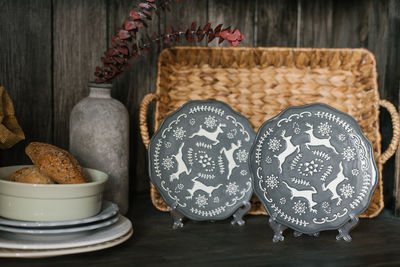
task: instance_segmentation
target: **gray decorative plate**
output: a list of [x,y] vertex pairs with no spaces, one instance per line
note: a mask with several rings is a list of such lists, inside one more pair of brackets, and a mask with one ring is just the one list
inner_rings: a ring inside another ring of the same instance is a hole
[[149,149],[149,174],[152,182],[169,206],[174,207],[185,216],[193,220],[214,220],[225,219],[232,215],[244,202],[250,200],[252,193],[252,179],[248,165],[248,154],[254,139],[255,134],[248,120],[243,116],[235,112],[224,102],[210,100],[208,101],[190,101],[166,117],[150,142]]
[[101,221],[111,217],[117,214],[119,210],[117,204],[107,201],[103,201],[102,208],[99,214],[91,217],[75,220],[65,221],[43,222],[24,221],[8,219],[6,218],[0,217],[0,225],[4,225],[9,226],[25,228],[55,228],[80,225]]
[[358,124],[352,117],[325,104],[316,103],[308,105],[288,108],[272,119],[266,122],[260,127],[250,153],[250,166],[254,181],[255,192],[264,205],[268,213],[274,215],[278,223],[289,227],[302,233],[310,234],[325,230],[338,229],[350,220],[350,214],[357,216],[363,212],[368,206],[373,192],[377,184],[378,177],[376,165],[374,161],[372,146],[362,132]]

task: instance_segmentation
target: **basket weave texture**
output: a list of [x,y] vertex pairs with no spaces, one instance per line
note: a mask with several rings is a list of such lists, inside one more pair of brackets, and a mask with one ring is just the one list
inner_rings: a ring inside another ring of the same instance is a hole
[[[255,131],[267,120],[273,117],[287,107],[319,102],[325,103],[354,117],[373,146],[375,159],[379,170],[379,181],[368,208],[360,217],[376,217],[384,207],[383,198],[382,169],[384,164],[396,151],[399,139],[399,117],[395,108],[390,102],[379,99],[375,56],[366,49],[322,49],[300,48],[258,48],[242,47],[238,48],[176,47],[161,51],[158,63],[158,73],[156,93],[145,96],[142,102],[140,113],[140,125],[143,142],[147,148],[150,140],[146,118],[148,106],[152,100],[156,100],[155,129],[159,127],[164,117],[188,101],[195,100],[216,99],[227,103],[236,111],[248,118]],[[392,116],[393,130],[393,139],[388,149],[382,155],[381,150],[381,136],[379,132],[379,106],[385,107]],[[151,185],[151,198],[156,208],[162,211],[169,210],[158,191]],[[266,214],[265,209],[257,198],[253,195],[251,214]]]

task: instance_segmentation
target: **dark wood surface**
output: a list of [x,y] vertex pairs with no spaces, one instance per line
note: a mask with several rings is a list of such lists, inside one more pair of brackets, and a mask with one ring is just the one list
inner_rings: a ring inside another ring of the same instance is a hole
[[[0,85],[5,86],[14,102],[17,116],[28,139],[5,151],[0,151],[0,166],[30,162],[23,152],[25,146],[31,141],[49,142],[67,149],[69,116],[72,107],[88,93],[86,85],[92,79],[95,66],[99,63],[112,35],[128,15],[130,8],[135,6],[140,0],[0,0]],[[398,0],[281,0],[182,0],[171,5],[173,12],[154,17],[147,30],[151,33],[171,24],[175,27],[195,21],[203,24],[209,21],[215,25],[219,23],[239,28],[246,37],[244,46],[366,47],[376,55],[379,77],[379,89],[381,96],[398,106],[400,74],[400,5]],[[131,192],[149,192],[148,175],[146,169],[146,151],[141,141],[138,125],[138,112],[140,103],[144,95],[155,90],[158,54],[161,50],[157,48],[148,55],[132,63],[133,67],[117,79],[113,91],[113,96],[125,104],[130,114]],[[392,209],[394,205],[394,158],[384,166],[384,184],[385,204]],[[392,132],[389,114],[383,110],[380,121],[383,149],[389,144]],[[206,45],[204,40],[198,45]]]
[[287,230],[285,241],[277,244],[272,243],[272,230],[268,227],[267,216],[246,216],[246,223],[244,227],[231,226],[229,221],[209,222],[198,222],[188,221],[182,230],[172,230],[171,221],[169,214],[157,211],[151,204],[148,196],[142,196],[134,199],[133,207],[128,216],[134,223],[135,232],[132,238],[125,243],[102,251],[40,259],[0,259],[1,266],[124,266],[128,265],[141,266],[262,266],[273,265],[296,266],[400,266],[400,219],[392,217],[387,209],[380,216],[374,219],[362,219],[352,233],[353,241],[349,243],[335,240],[337,231],[322,232],[318,238],[307,236],[294,238],[292,230]]

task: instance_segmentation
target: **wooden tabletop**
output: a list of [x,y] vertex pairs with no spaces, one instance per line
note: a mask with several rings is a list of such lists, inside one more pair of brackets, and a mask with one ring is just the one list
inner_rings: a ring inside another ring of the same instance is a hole
[[185,265],[189,266],[232,265],[250,266],[259,265],[275,265],[279,264],[288,265],[327,266],[350,265],[400,265],[400,219],[393,217],[389,211],[385,210],[381,215],[374,219],[362,219],[352,233],[353,241],[349,243],[335,240],[337,231],[322,232],[318,238],[307,236],[294,238],[291,229],[285,232],[285,241],[280,243],[272,243],[272,230],[268,227],[267,216],[247,216],[245,227],[232,226],[229,221],[209,222],[200,222],[187,221],[183,229],[177,230],[171,228],[171,219],[169,214],[157,211],[151,204],[148,196],[140,196],[134,200],[133,207],[127,216],[133,221],[135,232],[132,238],[123,244],[105,250],[80,254],[38,259],[0,259],[1,266],[45,266],[49,265],[66,266],[122,266],[127,265],[144,266],[159,265],[170,266]]

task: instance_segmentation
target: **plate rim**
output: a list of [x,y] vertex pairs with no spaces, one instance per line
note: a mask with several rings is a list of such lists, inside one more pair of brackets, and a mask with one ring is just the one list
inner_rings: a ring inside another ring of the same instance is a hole
[[[150,180],[162,197],[163,199],[170,209],[172,209],[165,199],[167,198],[157,184],[152,182],[151,176],[152,172],[151,153],[154,141],[157,135],[159,135],[163,126],[168,123],[166,121],[178,113],[187,106],[199,103],[206,104],[213,104],[217,103],[223,106],[229,110],[234,114],[244,119],[250,128],[255,139],[256,133],[250,123],[248,119],[243,115],[233,110],[231,106],[224,102],[219,100],[211,99],[207,100],[191,100],[186,102],[176,109],[164,117],[161,123],[151,138],[148,147],[147,151],[148,159],[148,168],[149,176]],[[223,216],[218,215],[213,217],[208,218],[200,217],[196,217],[189,213],[188,213],[177,204],[176,210],[183,214],[187,218],[194,221],[202,221],[223,220],[227,219],[233,215],[239,208],[243,206],[243,202],[250,201],[252,197],[254,190],[254,177],[250,174],[250,180],[251,187],[249,191],[250,192],[249,197],[240,201],[235,205],[235,209]],[[250,145],[249,156],[251,149]]]
[[[87,224],[104,220],[108,219],[114,216],[119,213],[119,208],[117,204],[113,202],[107,200],[103,200],[102,206],[102,210],[97,214],[93,216],[85,218],[73,220],[63,221],[25,221],[9,219],[4,217],[0,217],[0,225],[15,227],[22,228],[55,228],[73,226]],[[105,211],[103,208],[105,204],[110,205],[111,210],[107,216],[100,214]],[[18,225],[13,222],[15,222],[24,224],[28,225]]]
[[[132,226],[129,232],[119,237],[112,240],[86,246],[76,247],[72,248],[50,249],[32,249],[32,250],[0,248],[0,258],[37,258],[52,257],[66,255],[85,253],[90,252],[97,251],[105,249],[116,246],[128,240],[134,234],[134,230]],[[7,252],[3,251],[7,249]]]
[[[255,151],[257,146],[257,142],[256,142],[261,134],[261,131],[269,125],[277,120],[288,111],[298,109],[303,110],[308,108],[312,106],[321,106],[338,113],[344,116],[353,122],[353,126],[365,143],[368,148],[369,152],[369,159],[371,163],[372,167],[375,172],[376,176],[376,181],[371,189],[364,207],[354,214],[357,217],[365,211],[369,206],[374,192],[379,182],[379,174],[377,166],[374,157],[374,153],[372,144],[363,132],[357,121],[350,115],[342,111],[338,110],[331,106],[324,103],[318,102],[297,106],[291,106],[284,109],[272,118],[266,121],[260,126],[258,131],[257,131],[255,139],[250,150],[248,162],[250,168],[250,172],[253,177],[253,190],[254,193],[263,205],[267,212],[269,216],[272,214],[267,206],[266,202],[263,196],[258,192],[258,188],[255,186],[256,180],[254,178],[256,175],[253,170],[251,159],[254,151]],[[342,227],[350,220],[350,216],[345,216],[349,218],[338,226],[334,227],[328,227],[320,228],[320,230],[314,231],[306,231],[301,228],[296,227],[298,226],[289,225],[278,217],[275,219],[278,223],[288,227],[304,234],[312,234],[318,232],[332,230],[336,230]]]
[[[30,244],[26,243],[23,244],[16,242],[9,244],[0,240],[0,247],[3,248],[14,249],[31,250],[38,249],[42,250],[47,249],[61,249],[78,247],[85,246],[106,242],[114,239],[127,233],[132,227],[132,223],[129,219],[122,215],[119,215],[120,220],[113,224],[109,226],[102,229],[98,229],[97,233],[91,233],[94,234],[107,232],[119,227],[120,228],[118,233],[112,233],[113,235],[112,237],[108,236],[109,237],[100,236],[95,240],[91,240],[79,241],[79,239],[84,238],[88,238],[88,234],[76,237],[68,243],[60,243],[59,240],[52,240],[51,242],[39,244],[31,243]],[[84,242],[84,245],[77,245],[77,242]],[[26,240],[27,243],[31,240]],[[10,235],[14,235],[11,232]],[[110,235],[110,233],[107,234]]]

